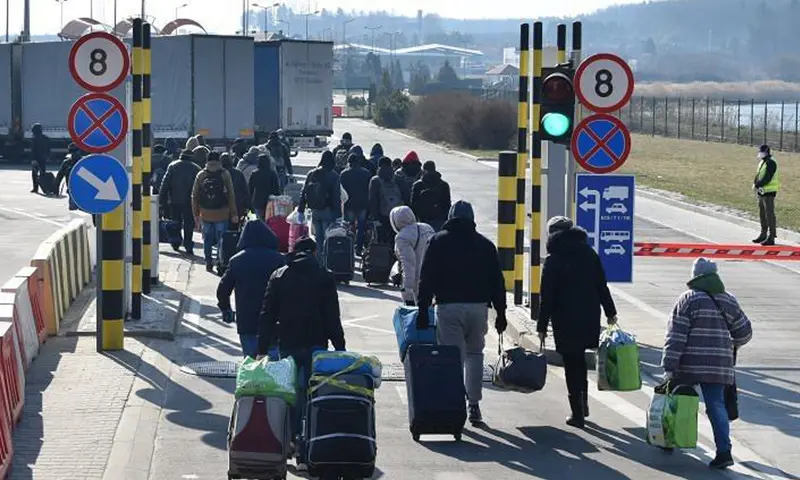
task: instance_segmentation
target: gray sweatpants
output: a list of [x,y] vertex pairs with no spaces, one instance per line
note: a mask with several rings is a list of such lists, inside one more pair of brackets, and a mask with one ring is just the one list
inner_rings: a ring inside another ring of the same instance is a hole
[[461,353],[462,365],[465,370],[465,388],[470,405],[478,404],[482,399],[482,384],[485,340],[485,336],[488,332],[488,309],[486,303],[452,303],[436,305],[437,340],[440,345],[450,345],[457,346]]

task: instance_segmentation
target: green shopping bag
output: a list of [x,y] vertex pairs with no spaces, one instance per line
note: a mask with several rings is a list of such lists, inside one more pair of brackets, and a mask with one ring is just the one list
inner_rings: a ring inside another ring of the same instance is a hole
[[235,394],[236,398],[248,396],[262,396],[283,398],[289,405],[294,405],[296,401],[296,366],[294,360],[290,357],[277,361],[271,361],[265,357],[259,361],[247,356],[240,365],[237,374]]
[[597,352],[597,382],[599,390],[624,391],[632,391],[639,390],[642,384],[640,371],[638,346],[633,335],[622,330],[617,323],[610,326],[601,333],[599,345]]
[[655,392],[648,411],[647,424],[647,440],[649,444],[665,448],[697,448],[698,426],[697,419],[699,408],[699,396],[695,388],[689,385],[679,385],[673,386],[669,382],[665,382],[655,388]]

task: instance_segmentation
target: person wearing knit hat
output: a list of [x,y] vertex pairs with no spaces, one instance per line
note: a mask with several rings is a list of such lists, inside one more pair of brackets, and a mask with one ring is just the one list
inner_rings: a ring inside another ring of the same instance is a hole
[[675,303],[667,329],[661,363],[666,379],[679,379],[681,384],[700,386],[706,406],[706,413],[712,426],[714,440],[716,445],[716,455],[709,465],[713,469],[724,469],[734,465],[730,437],[729,412],[726,405],[726,396],[735,391],[735,363],[737,350],[753,339],[751,322],[740,306],[735,296],[726,291],[715,262],[702,257],[696,259],[692,266],[690,279],[687,283],[688,289],[679,296]]
[[569,218],[558,216],[550,219],[547,223],[548,238],[546,246],[548,255],[542,269],[541,292],[537,326],[540,341],[544,342],[548,334],[548,328],[552,325],[556,348],[563,360],[571,415],[565,420],[568,425],[578,428],[585,427],[585,418],[589,415],[588,400],[588,372],[585,354],[586,350],[598,347],[601,330],[601,307],[609,325],[615,324],[617,312],[607,284],[603,266],[598,255],[588,242],[588,232],[574,225]]
[[395,172],[395,178],[398,184],[401,188],[402,197],[405,205],[411,205],[411,191],[414,183],[422,177],[422,164],[416,152],[412,150],[406,154],[402,161],[401,168]]
[[494,326],[500,336],[507,328],[506,313],[506,294],[504,280],[495,245],[476,230],[475,217],[472,205],[465,201],[456,201],[449,210],[448,219],[440,231],[432,237],[423,258],[417,295],[418,312],[417,329],[428,328],[430,321],[428,310],[435,300],[436,330],[437,341],[441,345],[453,345],[459,348],[464,369],[465,388],[468,401],[470,422],[475,426],[483,423],[481,408],[485,335],[488,330],[488,305],[494,308],[496,315]]
[[192,191],[195,180],[201,169],[193,161],[193,153],[189,150],[182,150],[178,159],[170,163],[167,167],[159,188],[160,213],[170,218],[177,227],[174,234],[170,234],[169,242],[176,253],[182,243],[190,257],[194,255],[193,233],[195,226],[195,217],[192,211]]

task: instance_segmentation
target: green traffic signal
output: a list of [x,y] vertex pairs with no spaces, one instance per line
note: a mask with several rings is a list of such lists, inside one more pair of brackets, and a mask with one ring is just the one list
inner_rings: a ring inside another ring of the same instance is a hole
[[570,130],[571,124],[570,126],[571,121],[566,115],[559,113],[552,112],[544,115],[542,119],[542,128],[546,134],[552,137],[560,137],[566,134]]

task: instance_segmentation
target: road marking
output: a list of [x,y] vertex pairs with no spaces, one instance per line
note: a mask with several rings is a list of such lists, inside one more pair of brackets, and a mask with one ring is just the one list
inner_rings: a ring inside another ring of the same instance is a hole
[[3,207],[0,207],[0,211],[4,211],[10,213],[15,214],[39,221],[51,224],[60,227],[64,227],[68,223],[55,221],[50,219],[41,217],[40,215],[34,214],[29,213],[21,210]]
[[395,335],[395,331],[391,330],[368,326],[357,323],[361,321],[381,317],[378,315],[372,315],[370,316],[362,317],[345,321],[343,322],[343,326],[347,327],[348,326],[381,333],[385,333]]
[[397,393],[400,398],[401,403],[406,406],[408,405],[408,398],[407,389],[405,385],[396,385],[395,388]]

